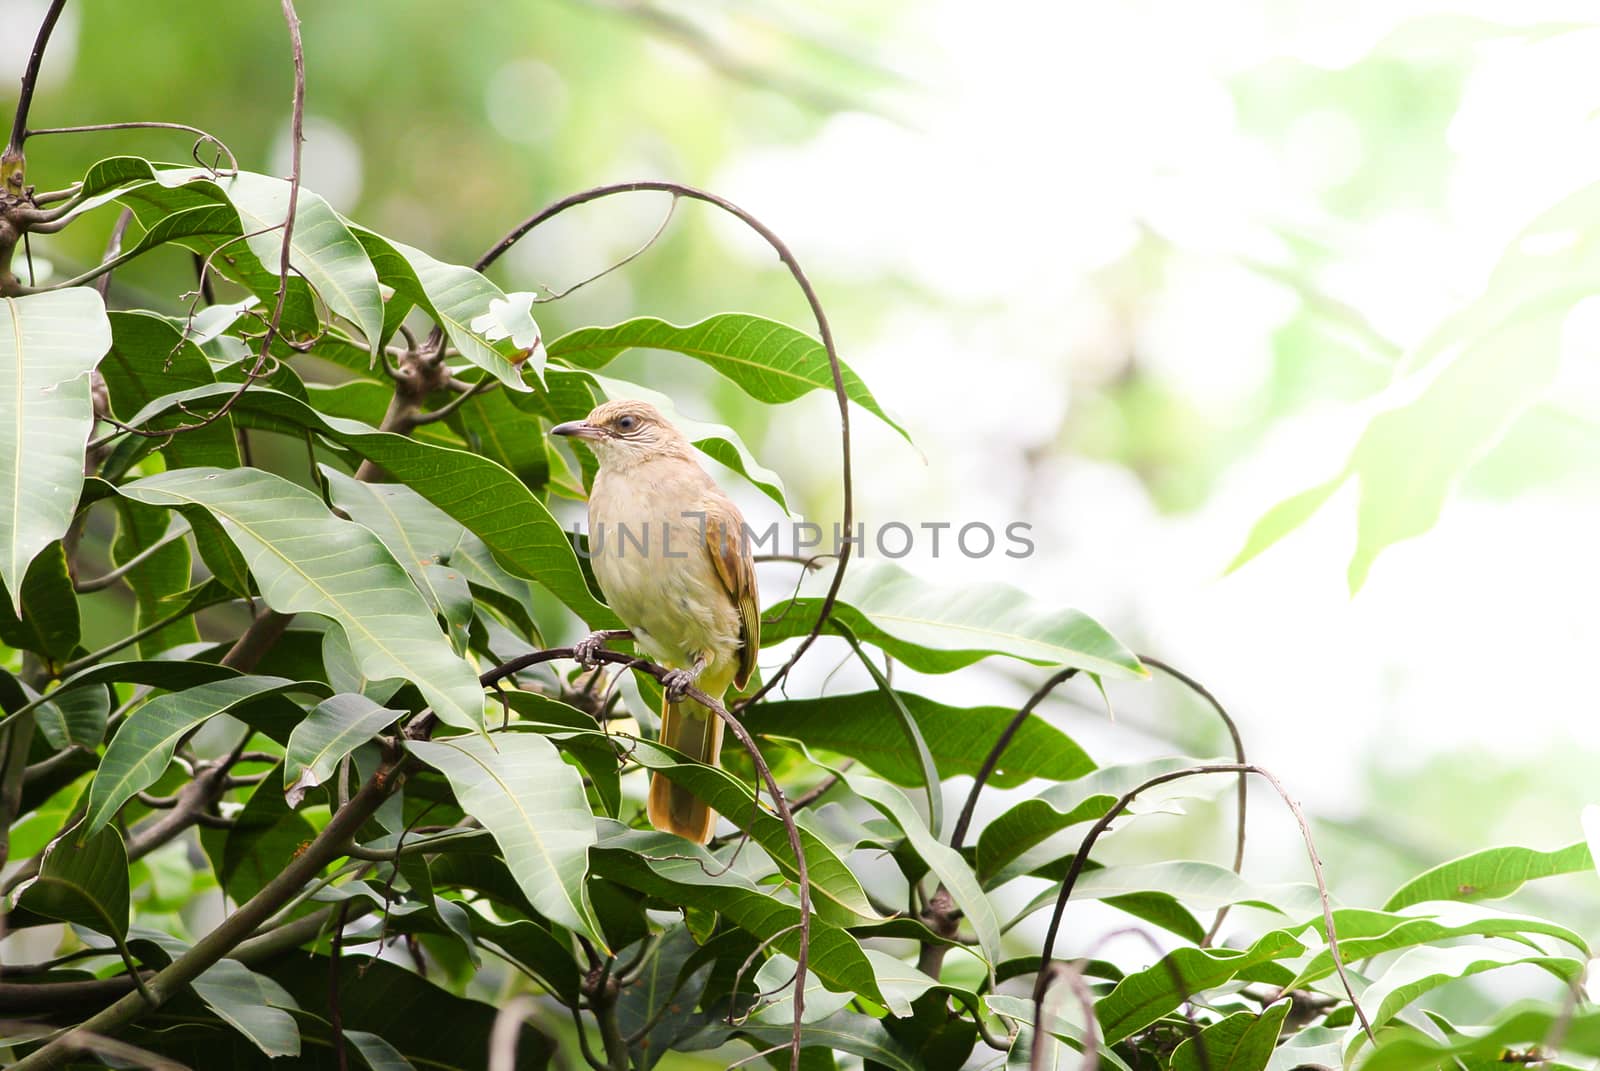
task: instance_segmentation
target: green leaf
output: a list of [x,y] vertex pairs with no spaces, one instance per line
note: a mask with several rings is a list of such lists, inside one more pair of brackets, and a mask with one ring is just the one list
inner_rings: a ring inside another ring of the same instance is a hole
[[788,514],[788,508],[781,478],[774,472],[759,464],[736,432],[722,424],[699,422],[683,416],[669,396],[640,385],[595,374],[592,378],[608,400],[640,400],[652,404],[700,450],[712,459],[743,476]]
[[1587,843],[1581,842],[1548,852],[1513,846],[1483,850],[1434,867],[1408,882],[1388,898],[1382,909],[1391,912],[1422,902],[1456,900],[1472,901],[1497,899],[1510,895],[1528,881],[1556,875],[1586,871],[1594,866]]
[[971,869],[959,852],[940,842],[927,828],[904,793],[890,783],[849,769],[837,771],[855,793],[870,803],[905,834],[912,849],[929,867],[948,891],[976,934],[983,958],[990,967],[1000,962],[1000,928],[998,918]]
[[[440,262],[423,252],[354,225],[351,230],[366,250],[383,283],[430,314],[443,328],[451,344],[470,362],[490,373],[511,390],[525,392],[533,389],[524,381],[520,366],[511,359],[517,353],[507,341],[497,346],[472,327],[473,320],[488,313],[492,302],[506,300],[505,292],[472,268]],[[545,358],[537,345],[526,359],[536,376],[542,375]]]
[[1262,885],[1244,879],[1226,867],[1203,861],[1177,860],[1152,863],[1105,866],[1082,874],[1073,890],[1074,898],[1105,899],[1151,891],[1164,893],[1180,900],[1192,910],[1209,911],[1232,905],[1245,905],[1283,914],[1320,910],[1320,897],[1314,884],[1288,884]]
[[325,783],[333,776],[341,760],[358,746],[403,716],[403,711],[386,708],[360,694],[340,693],[321,702],[292,730],[284,765],[285,796],[289,807],[298,807],[308,790]]
[[[113,414],[126,422],[153,400],[172,392],[216,383],[215,372],[198,346],[182,337],[178,327],[162,317],[139,311],[120,311],[109,313],[112,335],[111,349],[99,366],[107,386]],[[161,443],[159,448],[171,468],[205,465],[232,467],[239,465],[239,454],[232,417],[225,415],[205,427],[192,429]],[[194,417],[174,411],[148,426],[155,429],[197,423]]]
[[[819,698],[762,702],[740,715],[751,734],[793,737],[811,746],[854,757],[886,779],[903,786],[916,787],[922,783],[920,765],[906,752],[905,737],[887,698],[880,690]],[[914,719],[943,776],[975,775],[1001,732],[1015,715],[1015,710],[995,705],[960,709],[902,690],[898,697]],[[1072,739],[1040,717],[1030,716],[1022,725],[988,783],[996,787],[1015,787],[1034,777],[1060,781],[1081,777],[1094,769],[1093,762]]]
[[[978,838],[976,861],[978,876],[987,885],[1001,876],[1009,864],[1056,833],[1078,823],[1100,819],[1123,795],[1154,777],[1201,764],[1207,761],[1179,757],[1102,768],[1044,791],[1011,807],[986,825]],[[1148,805],[1177,797],[1193,796],[1223,786],[1222,775],[1186,778],[1152,789],[1139,797]],[[1016,751],[1024,745],[1020,732],[1009,751]]]
[[86,832],[81,822],[57,837],[45,850],[38,876],[25,884],[17,895],[16,906],[58,920],[79,925],[113,938],[121,948],[127,937],[129,918],[129,886],[127,854],[119,831],[109,828]]
[[[590,371],[603,367],[631,348],[673,351],[700,360],[730,380],[756,400],[770,405],[792,401],[814,390],[833,391],[834,385],[826,350],[821,343],[793,327],[766,318],[740,313],[722,313],[689,326],[677,326],[652,317],[642,317],[609,327],[582,328],[563,336],[548,346],[550,357]],[[888,417],[857,374],[841,361],[841,372],[847,396],[910,439],[904,428]]]
[[1278,930],[1265,934],[1248,949],[1216,949],[1178,948],[1151,967],[1126,977],[1095,1006],[1106,1044],[1113,1046],[1178,1007],[1188,997],[1223,984],[1257,965],[1301,955],[1305,947],[1286,931]]
[[1524,1002],[1513,1007],[1485,1030],[1456,1034],[1440,1039],[1413,1032],[1383,1034],[1378,1047],[1362,1062],[1363,1071],[1418,1071],[1439,1067],[1486,1067],[1500,1062],[1508,1051],[1536,1049],[1545,1052],[1551,1038],[1560,1038],[1554,1047],[1557,1053],[1571,1053],[1593,1058],[1600,1057],[1600,1010],[1593,1008],[1563,1008],[1553,1002]]
[[[145,164],[155,183],[142,183],[121,195],[153,234],[173,216],[207,213],[213,218],[186,226],[179,238],[241,238],[212,260],[217,269],[236,271],[262,301],[273,299],[292,184],[282,179],[243,171],[216,177],[203,168],[155,169]],[[290,242],[290,262],[294,276],[303,280],[332,312],[357,325],[374,355],[383,329],[384,312],[378,277],[361,244],[323,198],[301,185],[297,195],[295,223]],[[209,252],[222,242],[200,242],[202,252]],[[255,264],[240,269],[246,251]],[[271,286],[264,284],[263,270],[275,280]]]
[[92,786],[89,801],[87,830],[91,835],[101,830],[128,798],[154,784],[169,764],[177,744],[189,731],[215,715],[229,712],[245,702],[288,691],[326,691],[321,686],[265,676],[248,676],[225,679],[156,697],[137,709],[123,721],[107,749]]
[[[188,590],[192,569],[191,553],[185,537],[191,528],[185,519],[170,512],[123,499],[117,499],[118,535],[112,545],[112,561],[119,566],[152,547],[160,547],[124,575],[124,581],[133,591],[136,599],[134,629],[142,629],[171,614],[177,607],[177,600]],[[139,641],[137,649],[142,656],[154,657],[171,648],[201,640],[193,616],[180,619]],[[174,442],[182,440],[185,436],[176,436]]]
[[1235,1013],[1207,1027],[1195,1038],[1185,1039],[1172,1054],[1170,1071],[1263,1071],[1271,1057],[1292,1002],[1285,999],[1269,1005],[1258,1014],[1249,1012]]
[[[1411,949],[1400,956],[1362,993],[1362,1005],[1374,1028],[1382,1026],[1422,995],[1455,980],[1502,968],[1527,964],[1543,968],[1570,985],[1584,973],[1585,958],[1531,954],[1526,951],[1480,943],[1442,948],[1426,946]],[[1346,1045],[1347,1057],[1352,1056],[1365,1043],[1365,1036],[1357,1031]]]
[[70,688],[58,695],[54,693],[35,710],[35,720],[39,731],[56,751],[76,746],[93,751],[102,742],[111,706],[111,694],[106,687]]
[[341,627],[363,672],[371,679],[403,678],[414,682],[442,721],[462,727],[482,728],[483,693],[471,666],[454,653],[417,590],[378,539],[364,527],[335,517],[314,494],[277,476],[257,470],[187,469],[150,476],[123,486],[119,493],[138,501],[172,507],[199,507],[217,519],[246,559],[268,605],[281,613],[313,612],[330,618]]
[[[1434,902],[1424,911],[1409,911],[1404,914],[1363,910],[1341,909],[1333,912],[1341,958],[1347,963],[1422,944],[1440,944],[1458,937],[1513,937],[1531,934],[1553,936],[1588,954],[1587,945],[1577,933],[1561,925],[1538,918],[1491,911],[1468,904]],[[1334,973],[1331,951],[1325,948],[1302,968],[1290,988],[1299,989]],[[1307,924],[1323,932],[1323,922],[1320,916]]]
[[581,995],[579,973],[570,948],[570,941],[559,939],[544,926],[532,921],[520,920],[504,923],[492,921],[475,912],[469,917],[472,931],[479,943],[488,946],[543,985],[569,1005],[577,1006]]
[[[507,568],[540,583],[594,628],[617,627],[620,623],[589,588],[571,541],[545,505],[508,472],[486,458],[374,429],[353,421],[323,417],[296,398],[265,388],[253,388],[242,396],[232,412],[240,424],[278,429],[312,428],[377,464],[477,535]],[[232,388],[222,385],[173,394],[148,407],[135,423],[167,408],[226,395]]]
[[[923,1071],[914,1054],[889,1035],[876,1019],[855,1012],[840,1011],[819,1022],[806,1024],[802,1029],[802,1047],[853,1054],[871,1062],[873,1066],[898,1071]],[[747,1022],[734,1029],[716,1023],[681,1043],[682,1051],[719,1048],[732,1035],[743,1037],[761,1049],[784,1045],[792,1038],[792,1026]]]
[[273,783],[279,775],[275,767],[256,788],[243,808],[235,817],[235,825],[226,832],[220,852],[220,866],[214,866],[220,885],[236,904],[244,904],[289,863],[316,834],[316,830],[306,818],[291,809]]
[[[959,587],[935,585],[886,562],[862,562],[850,565],[832,614],[863,640],[877,646],[917,672],[942,673],[960,669],[990,655],[999,654],[1044,665],[1075,666],[1092,673],[1140,680],[1148,675],[1133,654],[1092,619],[1077,611],[1046,608],[1013,587],[995,582]],[[816,592],[775,607],[767,616],[779,619],[771,627],[763,626],[763,645],[808,633],[820,610],[827,579],[820,576],[807,583]]]
[[[464,1039],[489,1037],[498,1009],[489,1003],[462,998],[400,965],[346,951],[333,971],[325,955],[290,955],[273,958],[262,970],[280,983],[305,1008],[326,1009],[331,979],[337,978],[343,1022],[347,1031],[358,1031],[377,1036],[421,1071],[485,1071],[485,1049],[464,1043]],[[538,1071],[549,1066],[552,1045],[530,1026],[521,1029],[513,1071]],[[227,1066],[196,1064],[200,1067]]]
[[686,925],[676,925],[660,939],[633,981],[620,992],[616,1007],[617,1019],[625,1038],[638,1039],[629,1045],[635,1066],[644,1071],[654,1066],[665,1053],[675,1049],[677,1041],[698,1028],[701,1019],[693,1013],[713,964],[707,963],[686,971],[699,948]]
[[88,375],[110,345],[111,334],[101,298],[92,288],[75,288],[0,300],[0,381],[4,402],[0,409],[13,415],[0,424],[0,578],[11,593],[13,610],[20,613],[22,582],[33,556],[68,530],[82,486],[85,449],[94,422]]
[[326,465],[319,465],[332,504],[353,521],[371,530],[404,568],[437,615],[445,620],[449,634],[459,650],[465,648],[467,627],[472,611],[472,597],[464,574],[446,566],[465,535],[465,530],[404,485],[372,484],[360,481]]
[[[377,274],[362,245],[323,198],[302,186],[297,192],[295,218],[290,247],[290,264],[311,286],[332,312],[356,324],[368,341],[371,353],[376,353],[383,326],[383,303]],[[234,207],[247,233],[267,231],[245,239],[262,262],[276,267],[283,238],[281,231],[267,229],[283,225],[290,205],[291,184],[285,180],[241,171],[217,182]]]
[[67,661],[78,644],[80,636],[79,607],[62,542],[54,541],[38,554],[28,566],[20,594],[21,617],[13,616],[10,598],[0,608],[0,641],[12,647],[36,652],[57,663]]
[[523,893],[545,917],[605,943],[587,895],[588,853],[596,838],[593,820],[580,777],[549,741],[533,733],[498,733],[492,743],[481,736],[451,738],[435,741],[407,741],[407,747],[420,759],[444,773],[463,809],[491,831]]
[[[654,741],[630,740],[629,758],[644,768],[658,772],[693,792],[750,836],[764,850],[787,879],[797,882],[798,874],[782,820],[758,802],[749,785],[722,768],[700,763]],[[882,921],[852,869],[820,838],[802,826],[799,831],[813,894],[813,911],[840,926]],[[608,755],[612,754],[612,738],[598,730],[534,725],[537,730],[566,743],[583,737],[604,744]],[[525,701],[517,707],[524,718],[538,713]],[[557,705],[546,701],[542,707]]]
[[191,983],[196,995],[221,1018],[250,1040],[269,1058],[301,1055],[301,1036],[294,1018],[286,1009],[298,1009],[295,999],[271,978],[254,972],[236,960],[226,958],[217,961]]
[[[653,832],[621,831],[602,839],[592,852],[595,872],[632,889],[672,904],[716,910],[730,922],[770,943],[771,950],[793,956],[798,951],[799,908],[761,887],[703,848],[673,835]],[[813,916],[809,967],[835,992],[858,992],[882,1003],[870,962],[851,934],[820,917]]]
[[944,835],[943,796],[938,768],[915,718],[895,691],[885,675],[865,653],[855,635],[842,623],[835,621],[832,628],[844,637],[861,663],[865,666],[894,717],[894,722],[899,728],[904,742],[916,757],[918,766],[918,781],[924,788],[927,805],[927,827],[936,841]]

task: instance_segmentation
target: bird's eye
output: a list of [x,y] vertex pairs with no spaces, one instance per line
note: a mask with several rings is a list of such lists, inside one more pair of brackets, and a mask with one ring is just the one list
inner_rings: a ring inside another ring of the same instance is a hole
[[633,430],[638,422],[637,418],[631,415],[624,415],[618,419],[617,426],[621,431],[626,432]]

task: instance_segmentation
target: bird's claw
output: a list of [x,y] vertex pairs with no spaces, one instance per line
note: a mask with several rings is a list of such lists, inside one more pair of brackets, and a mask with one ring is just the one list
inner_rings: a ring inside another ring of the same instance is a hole
[[573,645],[573,657],[579,664],[593,669],[599,665],[598,654],[605,649],[606,637],[602,632],[594,632]]
[[663,675],[662,681],[667,701],[672,702],[680,702],[695,684],[698,675],[686,669],[672,669]]

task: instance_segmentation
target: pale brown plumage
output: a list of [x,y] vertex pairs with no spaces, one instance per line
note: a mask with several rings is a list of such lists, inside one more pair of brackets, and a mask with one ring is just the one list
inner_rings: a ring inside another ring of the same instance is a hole
[[[662,715],[661,741],[705,763],[717,763],[723,727],[719,718],[696,701],[672,696],[690,682],[719,702],[731,683],[742,688],[753,672],[759,644],[759,606],[754,571],[740,511],[699,465],[691,444],[652,405],[636,401],[612,401],[595,408],[585,420],[558,425],[552,432],[587,440],[600,464],[589,497],[590,548],[595,575],[608,601],[646,656],[675,670]],[[702,843],[710,839],[717,815],[705,803],[659,774],[652,776],[647,809],[652,825]]]

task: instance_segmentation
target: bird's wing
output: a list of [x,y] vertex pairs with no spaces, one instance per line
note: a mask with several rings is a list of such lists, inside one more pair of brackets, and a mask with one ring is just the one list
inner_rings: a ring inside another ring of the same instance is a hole
[[724,587],[737,606],[741,620],[742,642],[735,684],[742,689],[753,673],[760,644],[760,615],[758,594],[750,549],[744,537],[743,517],[731,501],[719,495],[707,502],[705,533],[708,555]]

